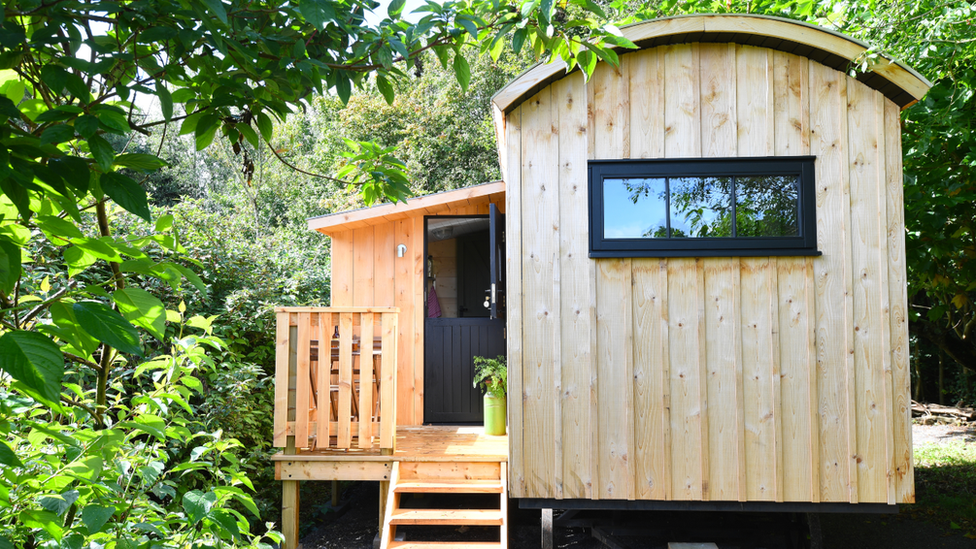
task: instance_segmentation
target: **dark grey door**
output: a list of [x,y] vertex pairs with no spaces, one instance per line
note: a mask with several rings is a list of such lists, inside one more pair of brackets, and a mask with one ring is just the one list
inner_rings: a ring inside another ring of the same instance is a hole
[[481,422],[483,418],[482,395],[480,390],[473,387],[474,366],[473,357],[478,356],[493,357],[506,354],[505,325],[503,319],[469,318],[427,318],[425,326],[424,422],[429,423],[458,423]]

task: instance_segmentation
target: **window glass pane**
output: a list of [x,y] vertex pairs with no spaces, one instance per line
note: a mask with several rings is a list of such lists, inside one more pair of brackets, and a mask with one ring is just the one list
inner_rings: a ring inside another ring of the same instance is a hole
[[666,238],[667,224],[666,191],[665,179],[661,178],[647,179],[630,178],[626,179],[604,179],[604,239]]
[[686,178],[670,178],[671,224],[671,237],[733,237],[731,218],[731,177],[686,177]]
[[736,236],[741,237],[793,237],[799,235],[798,197],[799,181],[798,176],[754,176],[752,177],[736,177]]

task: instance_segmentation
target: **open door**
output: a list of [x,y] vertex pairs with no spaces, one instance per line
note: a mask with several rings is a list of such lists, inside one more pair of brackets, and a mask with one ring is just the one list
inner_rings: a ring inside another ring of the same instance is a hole
[[440,424],[480,423],[483,419],[482,393],[473,385],[475,356],[492,358],[506,354],[504,308],[504,275],[505,269],[503,217],[492,207],[490,215],[458,216],[431,216],[426,218],[427,296],[424,336],[424,423]]
[[489,207],[489,244],[491,257],[490,262],[490,287],[489,291],[490,309],[490,319],[505,319],[505,226],[504,215],[499,212],[495,204],[491,203]]

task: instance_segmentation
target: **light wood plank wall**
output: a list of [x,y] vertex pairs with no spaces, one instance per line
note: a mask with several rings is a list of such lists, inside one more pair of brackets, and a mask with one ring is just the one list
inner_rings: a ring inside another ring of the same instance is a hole
[[[501,212],[505,212],[505,195],[499,194],[417,212],[411,217],[330,233],[332,250],[331,263],[332,275],[331,306],[384,306],[399,307],[397,367],[397,424],[402,425],[419,425],[423,423],[424,356],[423,351],[425,310],[423,289],[424,279],[424,215],[488,215],[489,203],[495,203]],[[403,258],[396,257],[396,246],[400,244],[406,244],[407,252]]]
[[[900,137],[897,106],[858,81],[806,58],[753,46],[697,43],[663,46],[623,55],[618,69],[601,63],[587,84],[578,71],[546,87],[506,115],[503,141],[508,197],[510,389],[511,459],[511,490],[514,497],[602,499],[901,503],[913,501]],[[588,259],[586,159],[777,156],[815,154],[818,257],[680,258]]]

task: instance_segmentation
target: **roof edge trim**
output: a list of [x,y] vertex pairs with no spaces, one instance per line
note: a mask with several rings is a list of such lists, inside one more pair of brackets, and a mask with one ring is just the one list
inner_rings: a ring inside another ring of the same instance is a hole
[[[869,50],[870,46],[849,36],[804,22],[770,16],[749,14],[693,14],[650,20],[621,27],[622,34],[643,49],[660,46],[655,39],[683,34],[683,42],[698,42],[708,35],[730,37],[727,42],[745,42],[741,37],[760,37],[824,53],[851,62]],[[900,61],[885,58],[863,74],[875,79],[884,79],[884,89],[870,82],[866,82],[903,108],[921,99],[932,85],[926,78]],[[567,75],[565,62],[558,59],[547,63],[538,63],[507,84],[492,97],[492,103],[506,114],[547,85]],[[637,51],[617,48],[618,53],[624,54]],[[760,47],[782,48],[764,44]]]
[[314,217],[307,220],[307,228],[326,234],[337,233],[343,231],[387,222],[422,214],[430,215],[456,205],[483,203],[493,195],[505,192],[505,184],[502,180],[411,198],[396,204],[384,204]]

